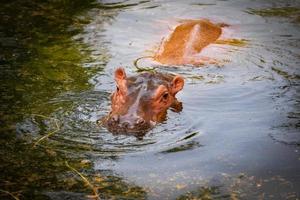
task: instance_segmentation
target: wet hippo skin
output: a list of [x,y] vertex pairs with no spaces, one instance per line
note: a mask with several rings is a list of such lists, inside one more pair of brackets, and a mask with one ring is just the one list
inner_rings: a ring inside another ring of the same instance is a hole
[[168,108],[172,108],[173,110],[178,112],[182,109],[181,102],[178,102],[175,96],[184,86],[184,80],[181,76],[177,75],[164,74],[156,72],[145,72],[132,76],[127,77],[124,68],[118,68],[115,72],[116,89],[111,96],[111,111],[108,116],[102,120],[102,124],[112,133],[135,134],[143,134],[148,131],[152,126],[158,122],[161,122],[165,120]]
[[224,24],[215,24],[205,19],[199,20],[183,20],[181,24],[177,26],[171,34],[163,41],[154,57],[153,56],[154,60],[162,64],[167,65],[181,65],[186,64],[197,65],[201,65],[205,63],[208,58],[203,57],[199,56],[200,51],[204,48],[210,44],[214,42],[220,37],[222,33],[222,28],[220,27],[229,26]]

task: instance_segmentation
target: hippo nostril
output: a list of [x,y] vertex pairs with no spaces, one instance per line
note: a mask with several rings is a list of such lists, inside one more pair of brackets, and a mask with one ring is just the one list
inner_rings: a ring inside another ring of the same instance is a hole
[[130,125],[129,122],[123,122],[123,127],[125,128],[129,128]]
[[119,116],[117,115],[113,115],[111,118],[113,122],[118,123],[119,121]]
[[145,123],[145,120],[141,118],[140,118],[136,120],[136,125],[141,125]]

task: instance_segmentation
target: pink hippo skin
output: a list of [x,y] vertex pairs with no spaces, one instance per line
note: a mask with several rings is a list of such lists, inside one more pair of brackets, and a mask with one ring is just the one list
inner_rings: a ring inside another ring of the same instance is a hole
[[196,66],[198,65],[202,65],[206,63],[215,63],[215,60],[210,58],[199,55],[202,50],[210,44],[215,42],[222,34],[222,27],[229,26],[225,24],[215,24],[205,19],[200,19],[198,20],[183,20],[181,24],[179,24],[169,36],[163,41],[155,55],[153,57],[154,60],[162,64],[167,65],[192,65]]
[[116,89],[111,96],[111,111],[109,115],[102,120],[103,125],[112,133],[124,133],[137,134],[144,133],[152,127],[157,122],[161,122],[165,119],[168,108],[172,108],[176,111],[181,111],[181,103],[177,101],[175,95],[184,87],[184,80],[181,76],[177,75],[176,76],[168,74],[144,72],[133,76],[127,77],[124,68],[118,68],[115,72]]

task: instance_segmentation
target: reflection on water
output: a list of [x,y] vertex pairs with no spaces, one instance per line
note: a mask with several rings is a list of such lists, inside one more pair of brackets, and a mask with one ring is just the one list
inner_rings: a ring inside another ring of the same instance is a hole
[[[93,192],[80,177],[66,166],[65,161],[80,172],[98,191],[102,199],[120,198],[151,199],[265,199],[299,199],[300,180],[299,175],[299,104],[299,49],[300,45],[299,30],[299,3],[294,1],[177,1],[103,1],[76,1],[22,1],[8,2],[0,9],[2,18],[0,26],[1,104],[0,117],[1,121],[0,180],[1,198],[9,198],[8,192],[22,199],[87,199]],[[113,70],[121,65],[132,74],[136,72],[132,62],[139,57],[153,55],[163,37],[167,36],[180,19],[205,18],[229,24],[222,38],[201,53],[225,61],[218,65],[208,65],[200,68],[189,66],[163,67],[147,58],[139,64],[146,67],[157,67],[157,71],[180,74],[187,80],[184,90],[178,94],[178,99],[183,102],[183,111],[179,113],[169,111],[166,121],[158,125],[141,139],[123,135],[113,135],[95,122],[109,112],[110,94],[114,89]],[[48,134],[37,146],[33,147],[38,140]]]

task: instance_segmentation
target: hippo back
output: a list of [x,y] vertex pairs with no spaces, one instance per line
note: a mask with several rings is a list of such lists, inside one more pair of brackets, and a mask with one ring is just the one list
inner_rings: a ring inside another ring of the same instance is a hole
[[167,39],[163,43],[160,47],[157,53],[154,57],[155,60],[163,64],[176,64],[174,65],[183,64],[189,64],[190,59],[189,58],[198,53],[205,47],[211,43],[215,42],[220,36],[222,32],[220,26],[214,24],[207,20],[187,20],[175,28],[175,29]]

